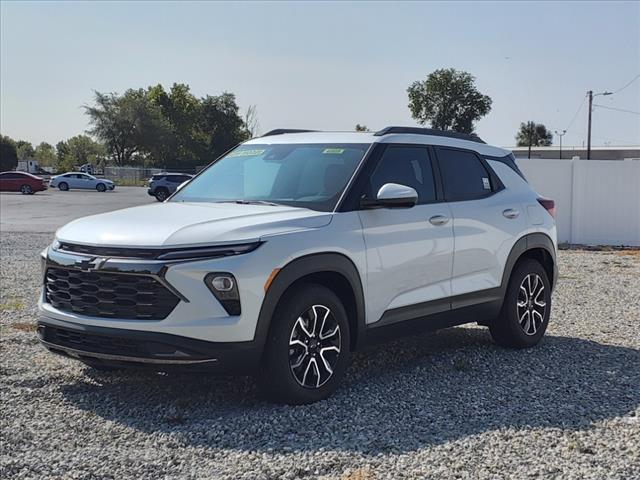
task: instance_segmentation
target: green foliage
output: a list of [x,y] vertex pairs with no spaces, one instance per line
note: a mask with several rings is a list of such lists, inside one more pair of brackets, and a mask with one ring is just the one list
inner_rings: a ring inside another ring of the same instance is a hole
[[530,147],[541,146],[549,146],[552,144],[553,136],[551,132],[542,124],[537,124],[533,121],[529,121],[525,123],[521,123],[520,128],[516,136],[517,146],[526,146]]
[[355,129],[356,132],[368,132],[370,131],[368,127],[365,125],[356,124]]
[[188,84],[174,84],[168,93],[161,84],[146,89],[128,90],[122,95],[95,93],[95,106],[86,106],[85,110],[89,117],[92,128],[89,132],[104,142],[108,152],[119,166],[140,162],[150,166],[184,165],[191,166],[206,164],[251,135],[244,120],[241,116],[233,94],[225,93],[219,96],[208,96],[199,99],[191,93]]
[[16,147],[18,159],[21,160],[31,159],[34,157],[35,151],[31,143],[27,141],[20,140],[16,142]]
[[433,71],[424,81],[416,81],[407,89],[409,100],[409,105],[413,118],[423,125],[429,122],[432,128],[444,130],[451,130],[463,133],[473,133],[475,123],[481,118],[490,112],[492,101],[490,97],[479,92],[475,85],[475,77],[466,72],[450,68]]
[[35,149],[34,157],[38,162],[40,166],[55,167],[57,163],[57,156],[54,147],[46,142],[41,142]]
[[8,136],[0,135],[0,171],[6,171],[15,169],[17,165],[18,161],[17,150],[15,142]]
[[73,171],[78,167],[87,163],[97,165],[104,161],[106,153],[105,146],[97,142],[86,135],[77,135],[63,142],[62,141],[57,144],[58,161],[57,166],[59,171]]

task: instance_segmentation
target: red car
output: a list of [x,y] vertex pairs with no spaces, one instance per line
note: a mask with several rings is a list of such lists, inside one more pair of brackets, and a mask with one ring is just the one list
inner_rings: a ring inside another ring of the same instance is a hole
[[9,171],[0,173],[0,191],[19,191],[23,194],[32,194],[38,191],[43,191],[48,188],[45,180],[29,173],[14,171]]

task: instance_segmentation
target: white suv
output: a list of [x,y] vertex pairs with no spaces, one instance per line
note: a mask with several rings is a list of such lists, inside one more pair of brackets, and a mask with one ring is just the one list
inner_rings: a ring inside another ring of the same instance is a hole
[[376,133],[342,133],[278,130],[239,145],[186,184],[165,203],[141,206],[75,220],[58,230],[54,243],[43,252],[44,286],[40,302],[39,339],[50,351],[72,357],[98,369],[134,367],[158,370],[191,369],[240,374],[255,373],[271,399],[292,403],[308,403],[327,397],[336,389],[355,349],[419,330],[431,330],[472,322],[488,326],[497,344],[518,348],[536,345],[546,330],[551,308],[551,292],[557,277],[555,212],[553,201],[540,198],[522,176],[510,152],[485,144],[478,137],[420,128],[388,127]]

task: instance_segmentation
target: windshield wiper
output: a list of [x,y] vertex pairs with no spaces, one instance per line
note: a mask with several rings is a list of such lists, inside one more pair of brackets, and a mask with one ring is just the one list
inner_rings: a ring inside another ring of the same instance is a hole
[[259,200],[253,200],[238,199],[234,200],[229,200],[219,201],[215,203],[232,203],[246,205],[260,205],[277,206],[281,206],[281,204],[276,203],[267,201]]

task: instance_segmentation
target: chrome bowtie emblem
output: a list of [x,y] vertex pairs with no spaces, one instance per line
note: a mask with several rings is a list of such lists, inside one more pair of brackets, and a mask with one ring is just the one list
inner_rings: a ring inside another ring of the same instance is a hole
[[86,272],[99,269],[105,259],[94,257],[94,258],[82,260],[75,261],[75,266],[81,270]]

